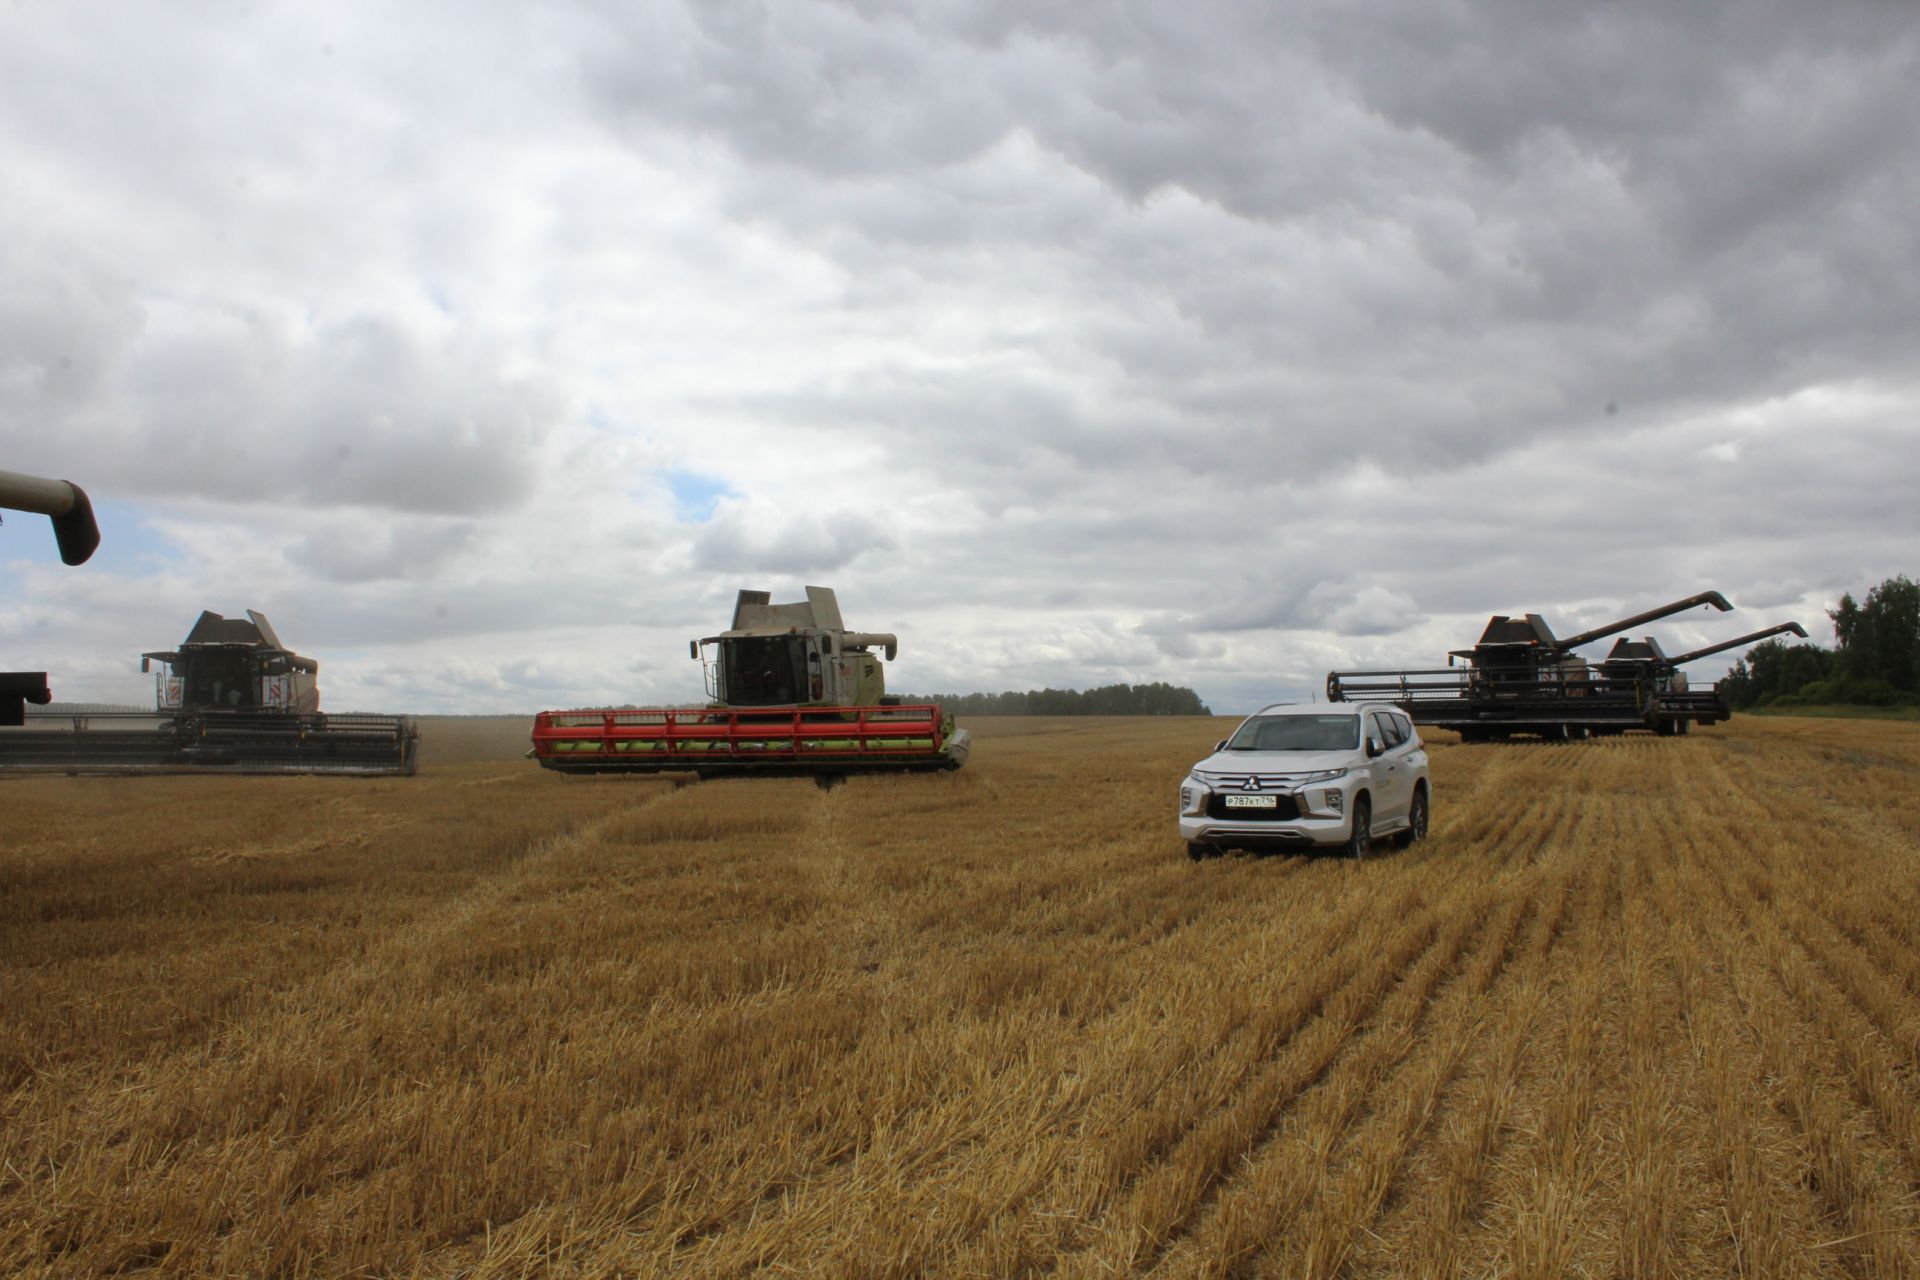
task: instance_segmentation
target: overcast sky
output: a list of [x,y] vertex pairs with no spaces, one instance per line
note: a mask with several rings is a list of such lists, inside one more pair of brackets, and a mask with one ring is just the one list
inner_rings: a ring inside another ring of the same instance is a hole
[[698,699],[685,640],[723,627],[740,586],[796,600],[805,582],[837,587],[849,626],[900,633],[893,689],[963,691],[1164,680],[1193,686],[1223,713],[1315,690],[1330,667],[1437,662],[1496,613],[1541,612],[1563,633],[1716,586],[1741,608],[1652,627],[1672,651],[1797,618],[1830,643],[1824,608],[1920,561],[1920,9],[1901,0],[1674,5],[1670,0],[1057,3],[1052,0],[328,5],[13,0],[0,5],[0,468],[73,478],[94,496],[106,543],[87,567],[60,567],[45,519],[13,515],[0,530],[0,666],[49,670],[60,699],[145,702],[138,652],[177,644],[201,608],[266,611],[288,644],[319,659],[327,706],[436,712]]

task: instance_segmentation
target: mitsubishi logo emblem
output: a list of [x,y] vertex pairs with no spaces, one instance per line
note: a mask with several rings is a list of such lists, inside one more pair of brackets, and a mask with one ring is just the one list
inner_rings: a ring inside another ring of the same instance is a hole
[[1260,790],[1261,783],[1258,775],[1248,775],[1242,784],[1242,790],[1252,792]]

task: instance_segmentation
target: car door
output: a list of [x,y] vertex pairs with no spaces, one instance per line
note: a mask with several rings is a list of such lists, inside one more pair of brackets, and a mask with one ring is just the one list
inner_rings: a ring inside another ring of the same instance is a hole
[[[1365,718],[1363,748],[1367,754],[1371,785],[1373,822],[1376,827],[1390,826],[1401,818],[1402,812],[1397,794],[1397,769],[1391,748],[1392,739],[1385,722],[1386,718],[1379,711],[1370,711]],[[1375,743],[1382,750],[1375,755]]]
[[1389,826],[1404,824],[1409,812],[1414,783],[1414,772],[1408,759],[1408,737],[1390,712],[1374,711],[1368,718],[1377,726],[1370,730],[1386,750],[1373,761],[1376,783],[1375,817],[1379,823]]
[[1407,739],[1403,749],[1408,771],[1409,799],[1410,805],[1412,790],[1417,788],[1421,779],[1428,774],[1429,762],[1424,743],[1420,738],[1416,727],[1408,716],[1403,713],[1394,713],[1394,717]]

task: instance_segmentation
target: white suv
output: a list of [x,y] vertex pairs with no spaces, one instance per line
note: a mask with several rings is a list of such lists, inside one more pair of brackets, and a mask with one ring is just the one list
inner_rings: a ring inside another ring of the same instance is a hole
[[1324,704],[1274,704],[1249,717],[1206,759],[1197,763],[1180,786],[1179,829],[1194,860],[1215,855],[1229,848],[1280,849],[1337,848],[1358,859],[1373,853],[1375,837],[1393,834],[1408,844],[1426,837],[1430,810],[1429,760],[1414,725],[1405,713],[1394,707],[1358,707]]

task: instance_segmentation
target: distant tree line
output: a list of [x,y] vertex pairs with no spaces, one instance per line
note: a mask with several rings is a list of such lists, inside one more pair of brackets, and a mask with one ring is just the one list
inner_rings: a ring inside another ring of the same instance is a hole
[[1734,708],[1843,704],[1881,706],[1920,705],[1920,586],[1903,575],[1882,582],[1857,603],[1849,592],[1829,614],[1837,644],[1831,649],[1810,643],[1785,644],[1775,638],[1753,647],[1718,684],[1722,693]]
[[1207,716],[1213,714],[1192,689],[1160,682],[1132,685],[1123,683],[1080,691],[1053,689],[902,697],[904,702],[937,702],[957,715],[998,716],[1168,715]]

